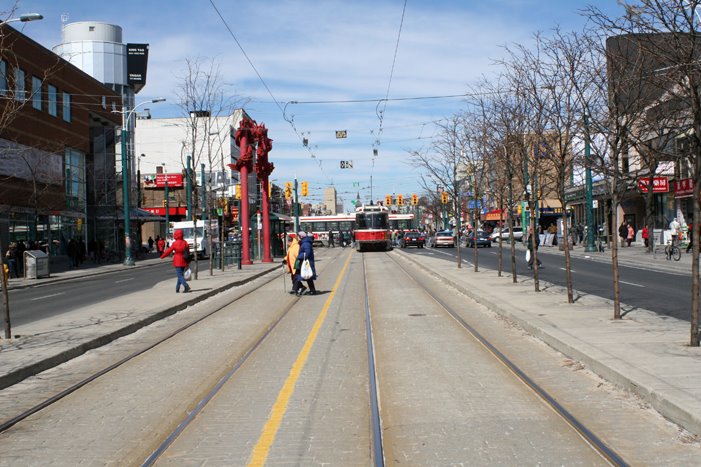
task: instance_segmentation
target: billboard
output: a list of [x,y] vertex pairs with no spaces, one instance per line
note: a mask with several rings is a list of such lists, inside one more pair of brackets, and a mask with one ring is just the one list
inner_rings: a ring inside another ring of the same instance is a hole
[[145,86],[146,82],[148,55],[149,44],[127,44],[127,74],[128,84],[133,88],[135,93],[137,93]]

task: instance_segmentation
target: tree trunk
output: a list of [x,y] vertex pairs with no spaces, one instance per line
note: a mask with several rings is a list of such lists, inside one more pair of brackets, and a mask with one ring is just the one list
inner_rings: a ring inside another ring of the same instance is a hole
[[[610,243],[612,264],[611,262],[613,281],[613,292],[614,320],[621,320],[620,297],[619,266],[618,261],[618,242],[619,237],[615,231],[612,234],[613,239]],[[618,218],[613,219],[613,212],[617,212],[618,200],[617,188],[618,182],[616,178],[612,183],[614,188],[612,191],[612,199],[611,206],[608,210],[608,214],[607,218],[612,220],[609,224],[612,224],[614,227],[618,225]]]
[[531,216],[530,220],[531,228],[531,235],[535,237],[531,239],[531,243],[533,246],[532,251],[533,259],[532,257],[533,264],[534,290],[540,293],[539,282],[538,253],[538,249],[539,233],[536,228],[536,224],[535,209],[531,207],[530,212]]
[[2,277],[3,306],[4,310],[3,314],[4,330],[4,335],[5,339],[11,339],[11,332],[10,309],[9,302],[8,283],[8,279],[5,273],[5,256],[4,254],[5,250],[0,237],[0,273]]
[[[512,281],[513,283],[517,283],[516,256],[515,241],[513,233],[514,226],[513,219],[513,205],[514,207],[513,198],[513,186],[512,181],[510,176],[509,181],[509,206],[508,219],[510,234],[510,240]],[[523,240],[523,235],[526,232],[522,232],[522,242]],[[522,226],[522,231],[524,227],[526,226]]]
[[498,207],[499,211],[499,221],[498,225],[499,233],[499,238],[498,261],[498,277],[502,277],[503,261],[503,244],[501,232],[503,228],[502,214],[503,212],[503,196],[500,192],[499,199]]
[[565,265],[566,283],[568,303],[574,303],[573,288],[571,268],[571,261],[569,231],[567,219],[567,211],[565,208],[566,205],[564,199],[560,199],[563,209],[562,215],[563,229],[563,244],[565,256]]
[[[478,211],[476,207],[473,210],[473,241],[474,263],[474,272],[479,272],[478,260],[478,256],[477,241],[476,237],[477,233],[477,228],[478,220],[477,222]],[[475,199],[475,207],[476,205],[476,197]]]
[[699,309],[700,305],[699,298],[700,287],[699,274],[699,254],[700,252],[699,237],[701,230],[701,222],[698,220],[701,219],[701,202],[699,198],[701,191],[701,155],[698,154],[700,148],[696,148],[695,174],[693,196],[693,220],[694,218],[692,237],[693,244],[692,248],[693,252],[691,274],[692,272],[692,289],[690,338],[690,346],[695,347],[699,347]]

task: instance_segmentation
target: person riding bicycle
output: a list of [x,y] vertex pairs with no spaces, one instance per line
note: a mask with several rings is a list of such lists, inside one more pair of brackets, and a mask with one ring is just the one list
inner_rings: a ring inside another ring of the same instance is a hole
[[678,242],[681,229],[681,227],[678,221],[677,222],[677,218],[673,218],[669,225],[670,232],[671,238],[671,242],[673,246],[676,246],[677,242]]

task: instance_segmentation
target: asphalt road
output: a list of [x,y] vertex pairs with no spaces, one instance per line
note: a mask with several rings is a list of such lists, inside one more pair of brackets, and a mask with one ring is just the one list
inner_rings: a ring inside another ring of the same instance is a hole
[[48,283],[39,287],[16,289],[9,291],[10,306],[13,326],[17,326],[30,323],[61,314],[81,307],[99,304],[101,301],[121,296],[139,290],[149,289],[155,284],[164,280],[172,278],[175,285],[175,277],[171,262],[165,262],[151,267],[138,268],[85,277],[79,279]]
[[[634,312],[638,307],[686,321],[690,321],[691,297],[691,279],[690,275],[620,265],[621,300],[624,305],[622,313]],[[611,265],[593,260],[572,257],[572,275],[574,288],[580,292],[613,299],[613,285]],[[544,267],[539,270],[541,279],[565,287],[565,259],[562,253],[550,253],[543,247],[538,253]],[[496,271],[498,259],[498,245],[491,248],[478,248],[479,270],[490,269]],[[421,255],[433,255],[437,257],[443,257],[448,261],[456,261],[457,250],[453,248],[428,248],[420,249],[406,248],[407,253]],[[517,274],[533,276],[527,266],[524,250],[517,250]],[[506,243],[503,253],[503,274],[511,274],[510,246]],[[472,249],[461,248],[463,268],[472,267],[474,258]]]

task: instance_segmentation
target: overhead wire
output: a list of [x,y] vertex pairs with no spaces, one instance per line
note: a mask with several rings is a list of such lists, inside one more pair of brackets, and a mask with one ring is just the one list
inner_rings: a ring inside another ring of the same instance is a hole
[[324,172],[321,159],[318,159],[308,146],[303,143],[304,139],[294,124],[294,122],[287,119],[285,113],[285,109],[275,97],[270,88],[257,69],[241,44],[236,37],[228,23],[215,4],[214,0],[210,0],[210,3],[231,36],[241,51],[247,61],[256,74],[258,78],[282,114],[283,118],[290,123],[293,130],[299,139],[307,149],[312,157],[316,160],[322,175],[329,179],[328,175]]

